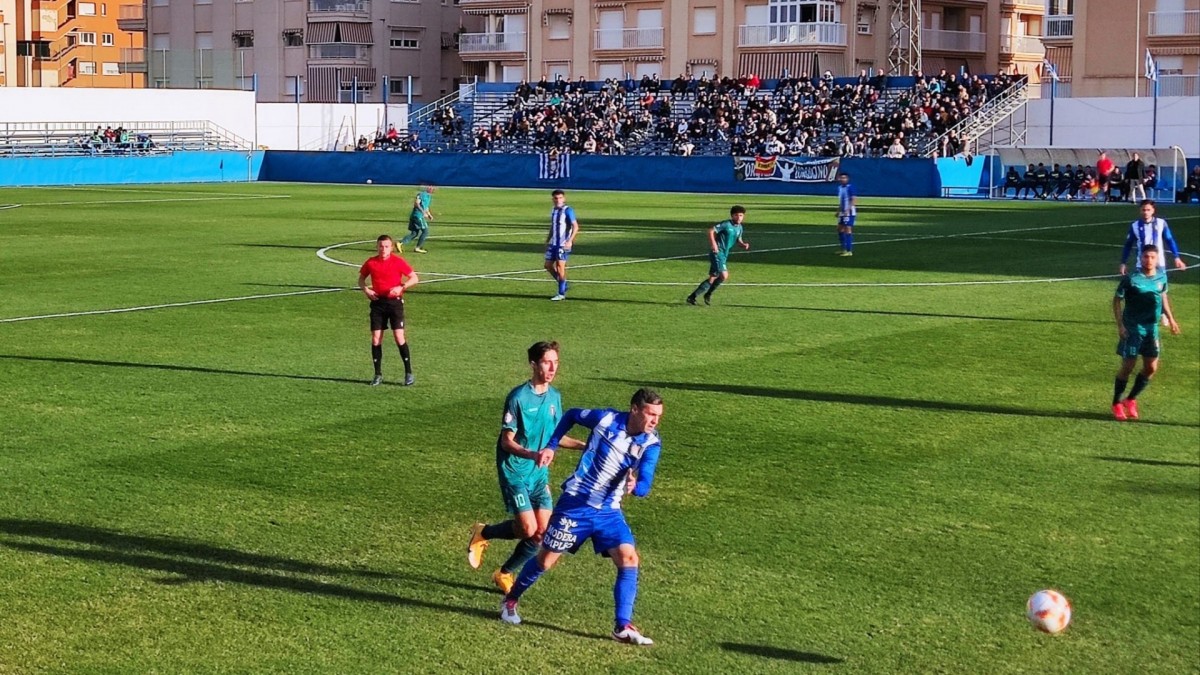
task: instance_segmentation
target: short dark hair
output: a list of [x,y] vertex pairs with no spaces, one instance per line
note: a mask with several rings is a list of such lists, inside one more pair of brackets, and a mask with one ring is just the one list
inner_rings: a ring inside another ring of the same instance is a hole
[[529,347],[527,351],[528,359],[531,363],[539,362],[546,352],[551,351],[559,351],[559,343],[552,341],[542,341],[535,343]]
[[850,176],[847,172],[843,171],[838,173],[838,177],[844,176],[847,178],[851,177]]
[[730,215],[732,216],[736,214],[745,214],[746,210],[744,206],[740,205],[733,205],[730,210]]
[[391,236],[387,234],[382,234],[378,236],[376,241],[379,242],[386,241],[384,240],[391,241],[394,245],[395,241]]
[[1140,202],[1139,206],[1143,207],[1148,205],[1153,207],[1156,205],[1153,199],[1145,199]]
[[1159,248],[1155,245],[1150,244],[1142,246],[1141,252],[1144,253],[1152,251],[1152,252],[1159,253]]
[[564,190],[560,189],[554,189],[556,190],[552,191],[552,196],[565,196]]
[[631,399],[631,407],[640,408],[649,405],[660,405],[664,402],[661,397],[655,390],[645,387],[636,390]]

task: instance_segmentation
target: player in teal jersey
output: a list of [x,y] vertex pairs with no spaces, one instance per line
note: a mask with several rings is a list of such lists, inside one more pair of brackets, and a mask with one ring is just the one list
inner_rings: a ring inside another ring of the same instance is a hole
[[[559,344],[551,341],[534,343],[527,352],[532,373],[530,380],[511,390],[506,399],[501,429],[496,446],[496,459],[501,495],[511,519],[491,525],[476,523],[472,528],[468,549],[468,564],[477,570],[491,539],[520,539],[515,551],[493,576],[494,583],[507,593],[524,563],[535,556],[551,515],[552,503],[546,466],[539,466],[539,459],[563,413],[561,395],[551,384],[556,376],[559,364]],[[583,442],[566,438],[562,447],[583,449]]]
[[[1138,419],[1139,415],[1136,398],[1148,385],[1158,366],[1160,348],[1158,329],[1160,317],[1165,318],[1172,334],[1179,334],[1180,330],[1170,306],[1166,273],[1158,267],[1159,251],[1155,245],[1143,245],[1138,269],[1120,279],[1113,301],[1113,312],[1119,335],[1117,354],[1123,359],[1115,379],[1112,410],[1116,420]],[[1121,399],[1138,357],[1142,356],[1143,366],[1127,398]]]
[[403,253],[403,247],[416,238],[417,244],[413,250],[418,253],[427,253],[423,246],[428,234],[429,223],[432,219],[432,215],[429,209],[435,188],[431,185],[423,185],[415,196],[408,226],[409,233],[402,239],[399,245],[400,252]]
[[702,294],[706,305],[710,304],[712,295],[722,283],[728,279],[727,258],[735,243],[748,251],[751,245],[742,238],[743,230],[742,224],[746,211],[743,206],[735,205],[730,210],[730,218],[709,228],[708,235],[710,246],[709,258],[710,262],[709,276],[686,299],[689,304],[695,305],[697,296]]

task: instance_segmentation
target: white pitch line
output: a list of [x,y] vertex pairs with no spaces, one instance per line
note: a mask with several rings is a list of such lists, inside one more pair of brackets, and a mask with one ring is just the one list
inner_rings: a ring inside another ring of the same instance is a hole
[[8,205],[0,205],[0,210],[3,210],[14,209],[22,206],[22,204],[10,204]]
[[0,318],[0,323],[10,323],[46,319],[63,318],[96,315],[125,313],[168,308],[183,307],[273,298],[336,292],[355,289],[349,288],[325,288],[309,290],[269,294],[263,294],[171,303],[122,308],[74,312],[5,318]]
[[99,200],[29,203],[20,205],[25,207],[90,205],[105,204],[126,204],[149,203],[182,202],[217,201],[259,200],[272,199],[288,199],[291,195],[245,195],[243,196],[225,196],[178,198],[146,199],[112,200]]

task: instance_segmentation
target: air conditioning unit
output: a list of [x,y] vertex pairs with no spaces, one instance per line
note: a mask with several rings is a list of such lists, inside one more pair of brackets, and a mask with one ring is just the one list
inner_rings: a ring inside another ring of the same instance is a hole
[[870,23],[861,23],[857,25],[857,33],[861,35],[870,35],[872,32]]

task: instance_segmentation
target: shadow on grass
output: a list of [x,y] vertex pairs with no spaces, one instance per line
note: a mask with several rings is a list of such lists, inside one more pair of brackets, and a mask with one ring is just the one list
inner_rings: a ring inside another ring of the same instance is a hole
[[727,651],[736,652],[748,655],[781,660],[817,664],[837,664],[844,663],[843,659],[810,652],[806,652],[764,645],[723,642],[719,644],[721,648]]
[[[1046,410],[981,403],[955,402],[817,391],[733,384],[638,381],[615,378],[594,378],[603,381],[614,382],[638,386],[648,386],[664,390],[696,391],[731,394],[745,396],[800,400],[891,408],[907,408],[927,410],[1009,415],[1058,419],[1074,419],[1113,422],[1111,414],[1104,412],[1061,410]],[[1180,422],[1157,422],[1142,420],[1137,424],[1196,428],[1200,425]]]
[[[0,546],[13,550],[104,564],[125,566],[168,575],[156,580],[165,586],[216,581],[334,598],[432,610],[494,621],[498,620],[498,609],[486,609],[402,596],[382,591],[357,588],[341,582],[330,582],[296,575],[361,578],[401,582],[404,588],[436,586],[492,594],[491,588],[441,579],[427,575],[365,570],[257,554],[180,538],[128,534],[102,528],[37,520],[0,519]],[[603,640],[606,636],[575,631],[536,621],[522,621],[529,625],[584,638]]]
[[1106,456],[1095,456],[1094,459],[1105,461],[1151,466],[1179,467],[1190,468],[1200,468],[1200,463],[1192,462],[1183,462],[1126,457]]
[[[369,380],[293,374],[244,371],[172,364],[162,364],[112,361],[66,357],[46,357],[0,354],[0,359],[107,367],[144,369],[230,375],[251,377],[274,378],[366,385]],[[388,386],[399,386],[399,383],[384,382]]]
[[735,308],[783,310],[791,310],[827,313],[838,313],[889,316],[962,319],[968,320],[1065,324],[1108,325],[1112,322],[1060,319],[972,315],[870,309],[857,309],[787,306],[769,306],[749,305],[732,303],[723,306]]
[[[431,289],[424,292],[430,295],[499,298],[530,300],[549,303],[549,294],[555,290],[555,282],[547,277],[543,290],[541,286],[534,286],[546,292],[536,293],[474,292],[447,290],[439,284],[436,290]],[[667,306],[673,303],[654,300],[646,300],[630,298],[606,298],[584,297],[573,295],[566,301],[572,304],[587,303],[631,304],[662,306]],[[679,305],[685,304],[680,300]]]

